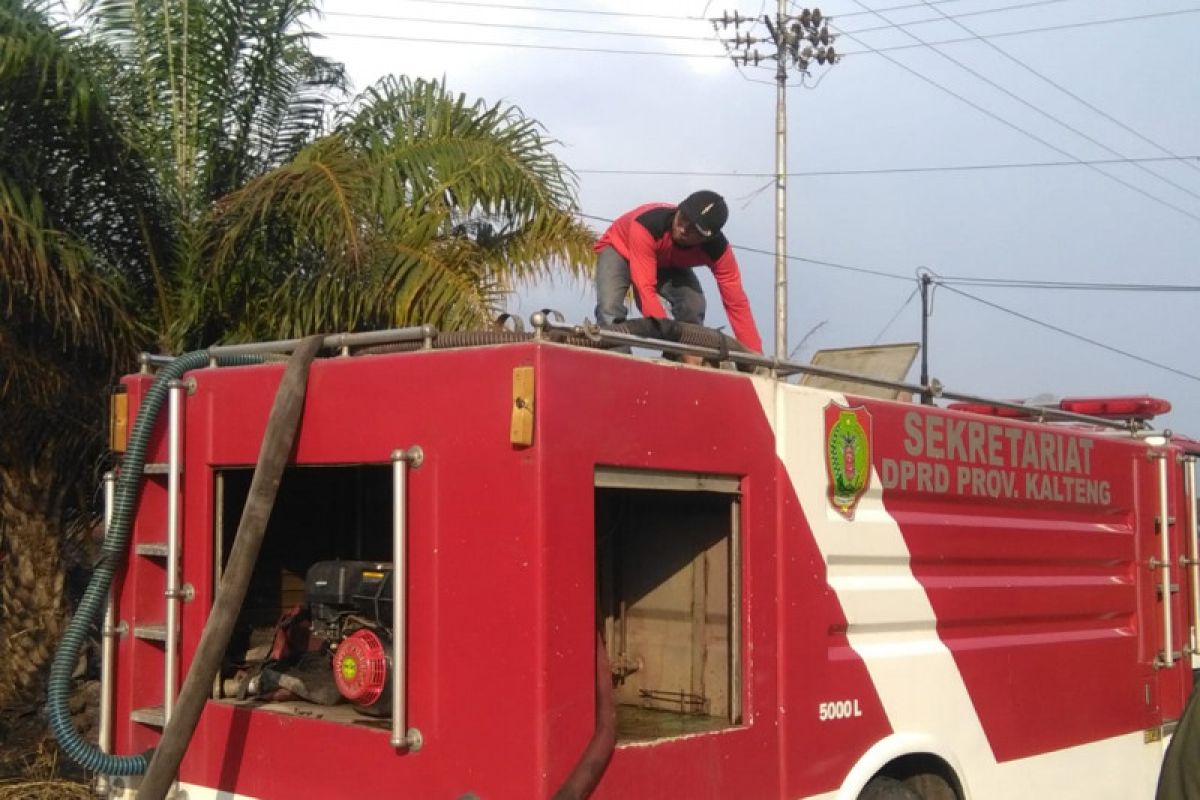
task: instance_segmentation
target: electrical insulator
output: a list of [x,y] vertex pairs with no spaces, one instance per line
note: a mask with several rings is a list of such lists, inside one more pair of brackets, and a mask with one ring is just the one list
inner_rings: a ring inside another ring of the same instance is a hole
[[828,47],[826,52],[827,58],[831,64],[836,63],[840,57],[835,51],[833,46]]
[[770,16],[764,14],[762,20],[770,35],[770,40],[778,43],[781,36],[785,34],[785,32],[777,28]]
[[802,59],[807,60],[811,59],[814,51],[812,47],[806,46],[800,51],[800,55]]
[[811,18],[813,25],[819,25],[822,18],[822,14],[819,8],[814,8],[812,12]]
[[825,65],[826,61],[826,52],[824,48],[819,48],[816,53],[815,59],[819,65]]
[[799,18],[801,23],[802,24],[807,26],[811,19],[811,14],[810,10],[806,8],[801,13]]
[[820,43],[824,45],[829,45],[831,38],[827,27],[822,29],[819,38]]

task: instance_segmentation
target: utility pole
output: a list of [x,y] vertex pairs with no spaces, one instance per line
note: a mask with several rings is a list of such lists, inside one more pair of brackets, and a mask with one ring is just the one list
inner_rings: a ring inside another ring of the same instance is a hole
[[[921,361],[920,382],[922,386],[928,387],[930,382],[928,362],[928,322],[931,315],[931,292],[930,287],[933,281],[932,275],[922,268],[918,276],[918,283],[920,292],[922,313],[921,326]],[[929,391],[922,391],[922,403],[928,405],[933,404],[933,398]]]
[[[758,66],[763,61],[774,59],[776,91],[775,184],[776,195],[775,274],[775,358],[788,358],[787,313],[786,178],[787,138],[786,95],[789,63],[794,65],[802,75],[808,76],[810,64],[815,61],[819,66],[832,65],[840,59],[833,46],[835,35],[829,33],[829,19],[818,9],[802,9],[796,14],[786,14],[786,0],[777,0],[777,9],[774,16],[764,14],[761,18],[742,17],[736,9],[711,20],[718,33],[726,33],[731,24],[734,28],[734,38],[723,40],[736,66]],[[754,31],[761,21],[769,34],[765,37],[755,37]],[[756,44],[773,45],[773,52],[760,53]],[[747,25],[747,33],[740,32],[743,25]]]
[[[787,65],[785,59],[779,56],[780,51],[779,25],[772,26],[768,19],[767,24],[776,42],[776,96],[775,179],[776,211],[775,258],[775,307],[776,313],[775,358],[785,359],[789,356],[787,320],[786,223],[786,97]],[[777,21],[782,20],[785,10],[785,0],[778,0],[777,11]]]

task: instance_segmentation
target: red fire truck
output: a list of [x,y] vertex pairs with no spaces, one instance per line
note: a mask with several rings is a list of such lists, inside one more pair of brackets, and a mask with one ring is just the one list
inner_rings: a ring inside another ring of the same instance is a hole
[[[538,315],[532,336],[442,343],[430,328],[328,337],[310,371],[299,427],[236,623],[178,772],[179,797],[197,798],[549,798],[596,736],[606,684],[615,707],[615,748],[605,756],[594,798],[802,798],[915,797],[931,800],[1152,797],[1163,752],[1191,691],[1198,619],[1195,446],[1145,422],[1170,406],[1150,398],[1088,399],[1035,408],[859,376],[864,384],[912,393],[913,402],[799,386],[788,377],[813,368],[760,356],[561,325]],[[107,621],[102,748],[134,754],[156,746],[197,649],[230,554],[277,388],[292,342],[213,349],[166,385],[167,408],[149,430],[138,478],[126,559],[116,566]],[[156,359],[123,381],[114,424],[136,423],[154,390]],[[724,370],[604,350],[630,342],[726,361]],[[99,761],[110,796],[135,797],[140,779]],[[923,393],[962,401],[949,407],[919,402]]]

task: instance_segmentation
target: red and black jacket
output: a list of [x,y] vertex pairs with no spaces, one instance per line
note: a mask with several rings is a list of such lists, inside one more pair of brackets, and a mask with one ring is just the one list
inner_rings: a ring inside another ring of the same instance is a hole
[[715,277],[724,307],[735,337],[743,344],[757,352],[762,352],[762,345],[741,280],[739,267],[728,240],[719,232],[696,247],[679,247],[672,239],[671,230],[677,206],[668,204],[655,203],[640,206],[618,217],[595,244],[596,253],[610,246],[630,262],[631,282],[639,297],[642,313],[647,317],[666,318],[667,314],[657,295],[657,273],[658,269],[708,266]]

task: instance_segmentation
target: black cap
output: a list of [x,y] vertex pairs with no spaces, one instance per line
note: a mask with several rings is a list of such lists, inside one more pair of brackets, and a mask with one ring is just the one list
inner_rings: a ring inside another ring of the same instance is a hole
[[728,219],[728,208],[724,199],[718,193],[708,190],[701,190],[691,194],[679,204],[678,209],[697,229],[704,237],[710,237],[720,230]]

